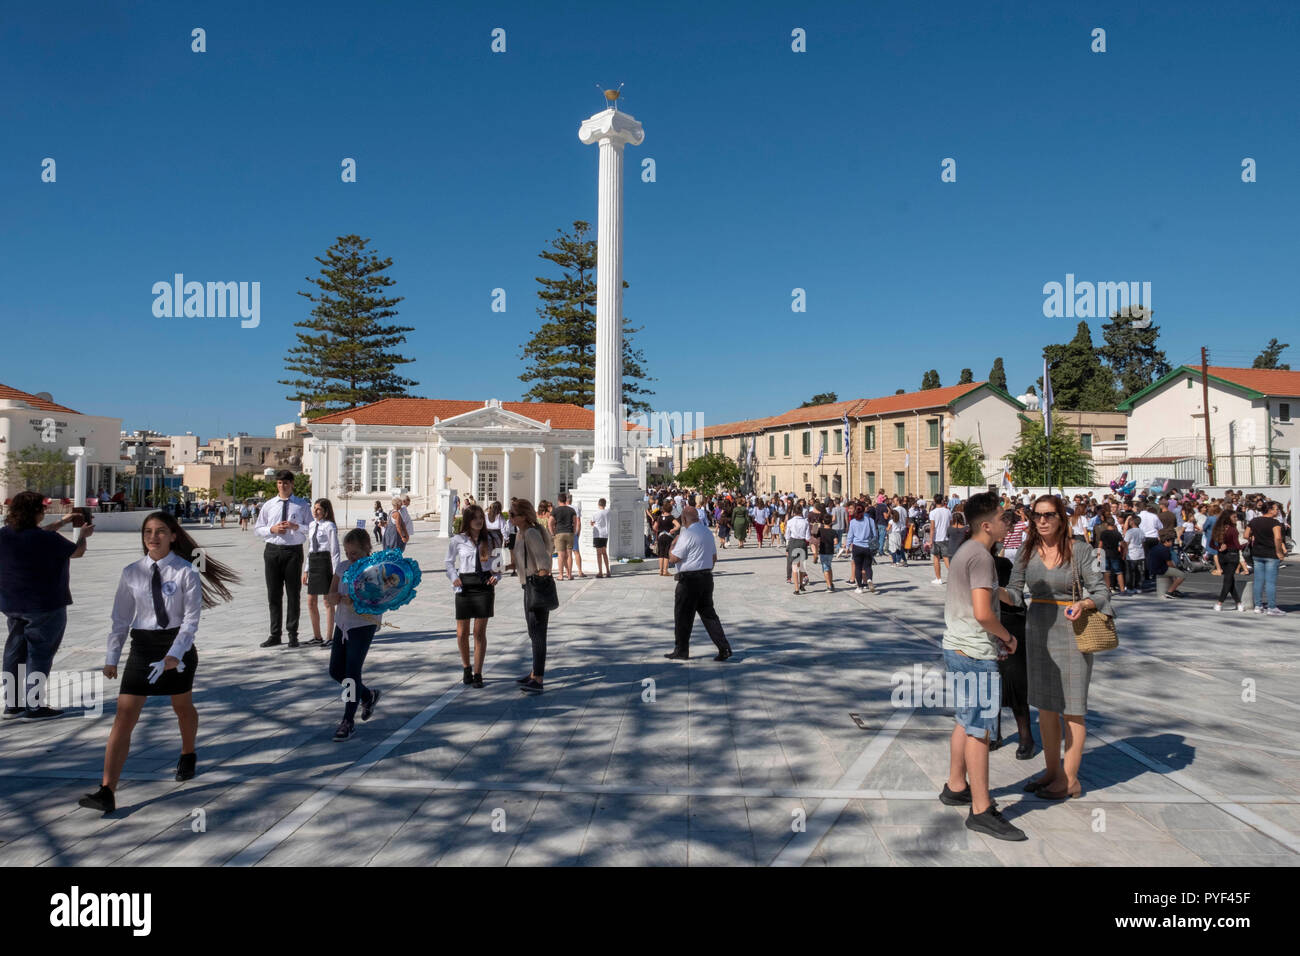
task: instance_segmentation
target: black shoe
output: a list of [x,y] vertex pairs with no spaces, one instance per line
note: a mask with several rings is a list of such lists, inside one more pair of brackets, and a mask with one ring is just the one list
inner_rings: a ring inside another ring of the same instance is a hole
[[473,684],[473,671],[471,667],[464,667],[463,672],[463,684],[467,686]]
[[13,719],[21,717],[25,712],[25,707],[14,706],[12,707],[5,707],[3,711],[3,719]]
[[732,648],[728,647],[719,652],[717,656],[715,656],[714,660],[720,662],[728,660],[733,654]]
[[102,785],[96,792],[84,795],[78,802],[80,806],[106,813],[113,812],[115,808],[115,799],[113,789]]
[[313,638],[302,643],[311,646],[320,646],[324,644],[324,639],[319,637],[313,637]]
[[25,721],[37,721],[57,718],[63,716],[65,711],[42,706],[38,708],[29,708],[21,715],[21,719]]
[[980,814],[969,813],[966,822],[967,828],[994,838],[1006,841],[1024,841],[1029,838],[1025,833],[1003,818],[996,806],[991,806],[988,810]]
[[994,751],[1001,748],[1003,746],[1004,742],[1003,738],[999,735],[996,739],[989,744],[989,750]]
[[282,642],[278,637],[272,637],[258,646],[260,647],[267,648],[280,646]]
[[680,653],[675,651],[664,655],[666,659],[673,660],[689,660],[689,653]]
[[300,641],[295,637],[289,637],[287,645],[290,648],[299,648],[301,645]]
[[535,679],[530,679],[529,681],[520,685],[520,690],[526,693],[535,694],[539,694],[543,692],[543,684]]
[[321,646],[322,649],[331,647],[333,643],[333,637],[322,640]]
[[1016,759],[1021,760],[1030,759],[1034,754],[1034,741],[1031,739],[1020,744],[1015,753]]
[[196,753],[181,754],[177,767],[175,777],[176,781],[185,781],[193,778],[196,773]]
[[472,686],[476,688],[484,688],[483,676],[479,673],[475,673],[473,676],[473,681]]
[[375,689],[371,689],[371,695],[369,700],[361,705],[361,721],[368,721],[372,715],[377,704],[380,698],[381,692]]
[[515,680],[517,684],[525,684],[531,681],[532,677],[531,673]]
[[354,722],[345,718],[340,723],[333,737],[333,742],[342,742],[348,740],[355,733]]
[[972,800],[969,786],[961,792],[953,792],[945,782],[943,789],[939,795],[939,800],[944,804],[948,806],[971,806]]

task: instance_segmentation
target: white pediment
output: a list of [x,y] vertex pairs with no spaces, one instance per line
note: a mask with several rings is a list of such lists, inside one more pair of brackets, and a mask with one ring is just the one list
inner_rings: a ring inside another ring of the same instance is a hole
[[495,431],[517,433],[521,431],[532,432],[546,432],[550,430],[549,424],[545,424],[495,405],[489,405],[446,419],[442,419],[434,426],[436,431],[453,430]]

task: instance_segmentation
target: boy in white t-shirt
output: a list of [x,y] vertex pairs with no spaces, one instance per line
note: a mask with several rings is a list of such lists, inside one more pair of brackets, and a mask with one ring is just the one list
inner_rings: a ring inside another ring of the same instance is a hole
[[592,528],[593,544],[597,560],[597,578],[607,578],[611,576],[607,551],[607,544],[610,530],[609,513],[606,509],[607,500],[603,498],[598,501],[598,511],[590,522]]

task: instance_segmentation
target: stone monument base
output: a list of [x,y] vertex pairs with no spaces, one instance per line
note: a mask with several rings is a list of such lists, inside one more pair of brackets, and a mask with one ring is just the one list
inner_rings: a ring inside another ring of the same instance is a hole
[[594,569],[596,560],[592,539],[591,521],[598,510],[598,499],[605,498],[610,516],[610,538],[607,546],[611,569],[622,558],[644,558],[644,492],[635,476],[624,474],[615,475],[587,472],[581,476],[571,494],[582,515],[582,526],[578,545],[585,569]]

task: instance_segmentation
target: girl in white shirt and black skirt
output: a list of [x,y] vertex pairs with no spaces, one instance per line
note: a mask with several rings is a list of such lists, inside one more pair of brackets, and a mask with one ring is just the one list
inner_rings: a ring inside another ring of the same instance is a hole
[[307,586],[308,606],[314,637],[305,643],[328,647],[332,642],[334,623],[334,609],[326,602],[327,624],[325,630],[330,636],[329,640],[322,638],[318,600],[329,594],[333,575],[342,559],[338,533],[332,503],[326,497],[316,500],[312,510],[313,519],[307,533],[308,561],[301,581]]
[[231,599],[229,585],[239,579],[229,568],[205,555],[171,515],[162,511],[149,514],[141,529],[144,557],[124,568],[115,597],[104,676],[116,679],[120,657],[129,632],[131,646],[119,689],[116,714],[107,744],[101,788],[79,800],[81,806],[106,812],[115,810],[115,794],[129,749],[132,734],[148,696],[170,695],[182,736],[182,752],[174,778],[181,782],[195,776],[198,715],[191,697],[198,656],[194,644],[201,609]]
[[374,637],[382,621],[382,614],[358,614],[342,583],[343,576],[351,565],[371,554],[371,539],[364,529],[357,528],[349,531],[342,540],[346,559],[338,565],[332,578],[331,592],[326,599],[328,605],[337,608],[329,668],[330,677],[341,684],[351,680],[351,693],[345,695],[344,716],[333,737],[334,742],[344,742],[355,734],[355,716],[360,703],[362,721],[369,720],[380,697],[380,691],[362,684],[362,668]]
[[[500,531],[488,529],[486,517],[481,507],[472,503],[465,510],[462,526],[464,530],[450,538],[446,562],[446,573],[455,591],[457,641],[464,670],[463,683],[481,689],[484,685],[482,674],[486,651],[486,621],[494,616],[495,586],[500,578],[502,537]],[[474,633],[474,664],[470,663],[469,634],[472,622]]]

